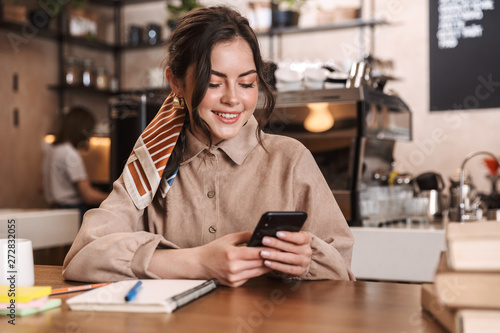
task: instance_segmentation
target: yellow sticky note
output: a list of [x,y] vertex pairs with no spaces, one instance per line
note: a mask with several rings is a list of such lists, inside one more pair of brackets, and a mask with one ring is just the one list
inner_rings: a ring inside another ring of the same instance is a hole
[[44,286],[22,287],[14,287],[3,285],[0,288],[0,303],[11,302],[11,299],[15,300],[15,302],[23,303],[32,301],[34,299],[45,296],[50,295],[52,288],[49,286]]

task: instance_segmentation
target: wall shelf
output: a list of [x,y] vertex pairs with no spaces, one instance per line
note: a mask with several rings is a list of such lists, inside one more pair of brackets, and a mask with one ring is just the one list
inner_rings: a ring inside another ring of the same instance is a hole
[[260,32],[256,35],[261,36],[284,35],[291,34],[295,34],[316,32],[338,30],[365,27],[370,27],[378,25],[389,25],[390,23],[385,20],[371,19],[367,20],[359,18],[360,19],[353,19],[344,21],[339,23],[329,24],[307,27],[288,27],[272,28],[266,32]]
[[[24,36],[26,33],[23,32],[25,28],[24,24],[22,24],[6,21],[2,19],[0,19],[0,29],[5,30],[6,30],[20,34],[20,36]],[[39,28],[38,29],[36,33],[36,37],[45,38],[50,39],[56,41],[58,37],[58,32],[52,30]],[[30,34],[31,35],[32,31]]]
[[72,86],[70,85],[49,85],[48,89],[55,91],[62,92],[72,92],[92,94],[101,95],[107,97],[118,95],[140,95],[144,94],[149,95],[166,95],[171,91],[167,88],[160,88],[130,89],[118,90],[120,91],[103,90],[97,89],[93,87],[88,87],[81,85]]
[[150,45],[145,43],[137,45],[119,44],[111,43],[103,41],[97,40],[91,40],[84,37],[76,37],[65,35],[60,36],[62,42],[83,47],[94,50],[98,50],[108,52],[118,52],[128,50],[134,50],[156,48],[165,46],[167,40],[161,41],[153,45]]
[[[36,32],[36,37],[44,38],[62,42],[87,48],[94,50],[104,51],[108,52],[115,51],[119,51],[143,49],[164,47],[168,40],[163,40],[153,45],[150,45],[145,43],[138,45],[119,44],[98,40],[94,40],[83,37],[76,37],[69,35],[63,34],[57,31],[43,28],[39,28]],[[18,33],[22,36],[23,34],[24,25],[7,21],[0,19],[0,29]]]
[[111,96],[118,93],[119,92],[115,92],[108,90],[100,90],[93,87],[88,87],[81,85],[74,86],[66,85],[49,85],[49,89],[60,93],[73,91],[74,92],[92,94],[97,94],[105,96]]
[[[391,25],[392,23],[384,19],[375,19],[373,13],[374,4],[372,0],[369,18],[363,18],[364,8],[364,0],[360,0],[359,7],[359,17],[354,19],[348,19],[334,23],[322,24],[314,26],[302,27],[298,26],[284,27],[272,27],[267,31],[258,32],[256,36],[263,37],[269,37],[269,48],[272,59],[276,53],[274,52],[274,37],[276,36],[278,40],[278,58],[282,58],[282,50],[283,36],[288,35],[294,35],[308,33],[342,30],[358,28],[362,31],[367,27],[370,31],[369,43],[370,42],[368,54],[372,54],[374,50],[374,30],[376,26]],[[364,48],[364,33],[361,33],[360,36],[362,44]],[[366,57],[364,49],[359,52],[362,54],[362,58]]]
[[87,0],[92,4],[96,4],[108,6],[119,6],[126,5],[139,4],[164,1],[166,0]]

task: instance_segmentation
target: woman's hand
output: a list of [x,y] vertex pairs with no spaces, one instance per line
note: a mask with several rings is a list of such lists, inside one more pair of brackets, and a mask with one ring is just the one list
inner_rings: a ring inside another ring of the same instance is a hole
[[264,260],[264,265],[275,271],[277,271],[295,276],[300,276],[307,273],[311,261],[312,253],[312,249],[311,247],[312,239],[308,232],[293,232],[279,231],[277,234],[277,238],[271,237],[264,237],[262,242],[267,248],[261,248],[260,255]]
[[261,254],[262,248],[258,248],[242,246],[237,246],[249,241],[251,234],[250,232],[240,232],[227,235],[198,248],[199,259],[199,263],[202,267],[205,278],[218,278],[221,284],[233,287],[237,287],[243,284],[249,279],[270,272],[271,268],[265,267]]

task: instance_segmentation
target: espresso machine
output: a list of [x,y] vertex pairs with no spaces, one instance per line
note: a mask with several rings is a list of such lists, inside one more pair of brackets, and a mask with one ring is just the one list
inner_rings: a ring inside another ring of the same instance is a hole
[[[386,93],[370,86],[361,85],[348,88],[290,91],[278,93],[275,109],[264,130],[270,133],[289,136],[301,141],[312,153],[335,197],[346,219],[351,226],[362,225],[361,206],[361,193],[364,186],[372,181],[373,173],[378,169],[392,169],[394,144],[398,141],[408,141],[412,139],[412,115],[410,109],[398,96]],[[256,118],[262,110],[262,104],[258,104]]]
[[120,175],[131,152],[138,137],[157,113],[168,93],[162,90],[156,91],[140,92],[118,95],[111,98],[108,105],[110,126],[110,137],[111,141],[110,148],[110,171],[109,175],[111,183],[115,181]]
[[[496,183],[500,176],[498,173],[500,163],[500,159],[490,152],[486,151],[477,151],[469,154],[465,157],[461,164],[458,177],[450,177],[450,200],[449,217],[450,221],[463,222],[482,220],[484,215],[489,220],[500,220],[500,196],[497,192],[496,187]],[[488,178],[492,185],[490,194],[482,194],[478,192],[473,183],[471,175],[467,173],[465,167],[470,160],[477,156],[487,156],[484,161],[489,170]]]

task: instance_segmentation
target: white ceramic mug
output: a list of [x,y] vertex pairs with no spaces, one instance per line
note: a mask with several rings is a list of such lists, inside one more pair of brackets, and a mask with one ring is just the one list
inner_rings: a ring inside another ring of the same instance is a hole
[[0,285],[30,286],[34,286],[34,267],[32,243],[31,240],[25,239],[0,239]]
[[148,87],[151,88],[162,88],[166,86],[166,82],[165,73],[162,68],[150,68],[148,71],[148,78],[147,76],[148,82]]

